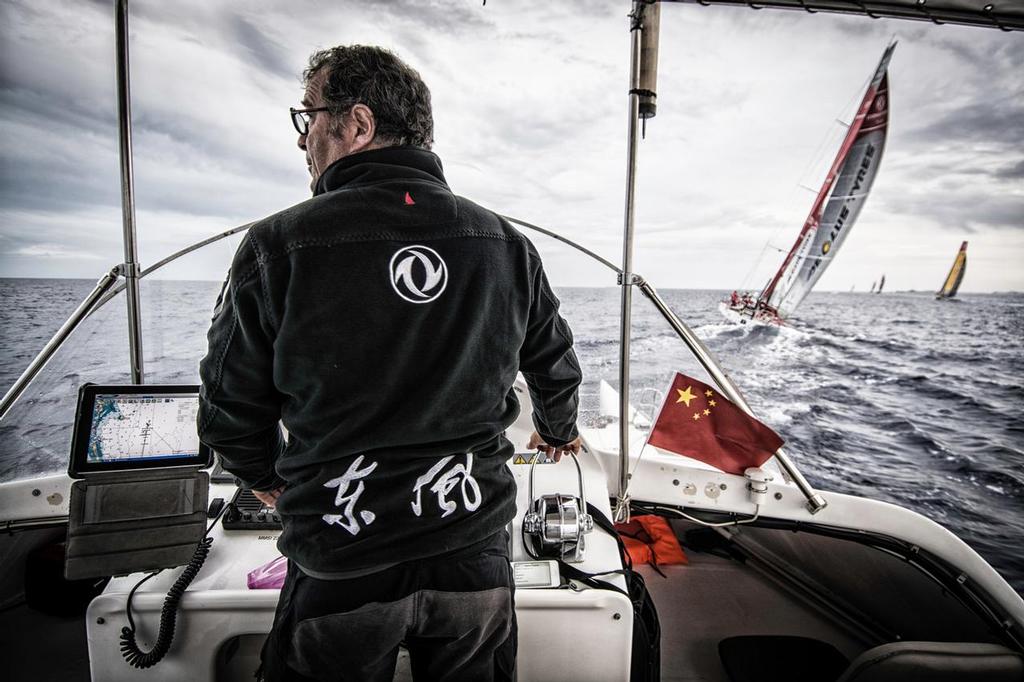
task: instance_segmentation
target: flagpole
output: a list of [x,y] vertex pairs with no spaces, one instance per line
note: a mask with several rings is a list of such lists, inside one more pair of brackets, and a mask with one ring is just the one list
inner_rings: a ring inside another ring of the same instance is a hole
[[[750,416],[756,418],[752,409],[746,401],[739,389],[714,358],[710,351],[689,327],[676,316],[660,297],[652,286],[640,277],[637,285],[641,291],[655,306],[711,377],[725,397],[737,405]],[[815,491],[781,448],[776,451],[775,456],[785,474],[789,476],[806,498],[808,511],[814,514],[827,507],[827,501]]]

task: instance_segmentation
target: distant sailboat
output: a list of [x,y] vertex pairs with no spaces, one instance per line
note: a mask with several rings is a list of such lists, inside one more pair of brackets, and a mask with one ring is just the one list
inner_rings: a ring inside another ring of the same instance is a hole
[[873,280],[869,293],[875,293],[876,285],[877,287],[877,282]]
[[968,242],[964,240],[954,260],[954,262],[941,288],[936,294],[936,299],[951,298],[955,296],[965,274],[967,261],[966,252]]
[[878,285],[877,291],[873,293],[879,294],[881,293],[885,284],[885,275],[883,274],[880,281]]
[[775,275],[758,295],[733,293],[730,300],[724,301],[718,306],[725,316],[733,321],[781,325],[807,295],[824,272],[851,229],[868,195],[880,164],[887,135],[889,106],[887,67],[896,45],[892,43],[885,50],[837,154],[794,244]]

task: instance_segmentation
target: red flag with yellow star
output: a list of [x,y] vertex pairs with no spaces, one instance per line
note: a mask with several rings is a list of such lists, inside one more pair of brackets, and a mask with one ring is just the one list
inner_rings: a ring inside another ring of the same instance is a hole
[[648,438],[648,443],[658,448],[698,460],[730,473],[742,474],[746,468],[759,466],[769,459],[785,442],[768,427],[746,413],[739,407],[719,394],[716,388],[677,372],[671,387]]

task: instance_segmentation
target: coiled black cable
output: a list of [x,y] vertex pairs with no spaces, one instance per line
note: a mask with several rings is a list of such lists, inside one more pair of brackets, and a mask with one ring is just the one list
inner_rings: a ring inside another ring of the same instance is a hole
[[130,592],[127,603],[127,615],[129,626],[123,627],[121,633],[121,652],[126,661],[133,667],[143,669],[153,666],[165,656],[173,640],[176,624],[177,609],[184,592],[197,575],[208,555],[213,542],[212,538],[205,537],[198,545],[193,556],[166,596],[161,612],[159,629],[155,644],[149,652],[142,652],[136,641],[135,625],[131,612],[131,601],[136,590],[146,581],[160,572],[154,572],[138,583]]

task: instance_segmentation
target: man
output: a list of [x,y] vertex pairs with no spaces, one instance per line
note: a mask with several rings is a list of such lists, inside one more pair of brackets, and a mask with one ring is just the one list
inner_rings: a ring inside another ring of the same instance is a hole
[[200,437],[222,455],[223,465],[282,515],[283,531],[277,545],[289,561],[289,571],[263,655],[263,674],[266,680],[392,680],[399,643],[406,645],[417,680],[508,680],[514,675],[515,627],[506,527],[515,514],[515,483],[505,464],[514,448],[503,435],[520,411],[512,386],[518,370],[525,374],[534,404],[535,432],[528,445],[558,455],[580,448],[575,424],[581,375],[567,328],[533,245],[503,219],[448,190],[438,158],[430,150],[433,127],[429,92],[417,73],[387,50],[351,45],[314,53],[306,70],[303,108],[291,113],[312,179],[313,198],[259,222],[250,229],[235,257],[209,332],[209,352],[201,364]]

